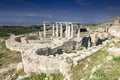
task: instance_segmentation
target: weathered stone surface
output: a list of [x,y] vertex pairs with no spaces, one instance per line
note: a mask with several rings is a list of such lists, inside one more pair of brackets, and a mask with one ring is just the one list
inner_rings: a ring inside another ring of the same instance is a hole
[[4,80],[12,80],[12,79],[10,75]]
[[97,33],[90,34],[92,45],[94,46],[102,44],[102,42],[103,42],[108,39],[108,34],[106,33],[101,33],[95,32]]
[[110,26],[108,33],[109,31],[110,35],[120,38],[120,26],[113,26],[111,28]]
[[17,64],[17,71],[21,70],[22,68],[23,70],[23,64],[24,63],[20,62]]
[[8,72],[8,68],[4,68],[0,69],[0,74],[3,74]]
[[100,27],[95,30],[98,32],[104,32],[104,28],[102,27]]
[[8,65],[9,66],[5,68],[1,68],[0,70],[0,74],[3,74],[8,72],[9,70],[16,69],[16,64],[12,63]]
[[21,37],[21,43],[26,44],[27,42],[27,41],[25,37]]
[[19,77],[15,80],[24,80],[22,79],[27,78],[31,76],[30,74],[28,74],[21,76],[22,75],[18,76]]
[[120,56],[120,48],[114,47],[110,48],[109,47],[108,51],[110,55],[115,56]]

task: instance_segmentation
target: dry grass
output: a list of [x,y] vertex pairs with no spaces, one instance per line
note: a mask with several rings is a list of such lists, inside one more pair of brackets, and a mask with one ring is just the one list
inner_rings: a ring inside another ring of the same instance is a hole
[[[94,54],[90,56],[90,57],[83,60],[78,64],[80,65],[75,66],[73,69],[73,79],[76,80],[84,79],[87,80],[118,80],[119,77],[120,79],[120,58],[118,57],[119,58],[114,58],[111,60],[105,63],[103,63],[105,58],[110,54],[105,50],[107,49],[103,49]],[[91,74],[91,70],[96,66],[100,65],[102,62],[103,64],[104,65],[99,68],[97,68],[97,69],[93,74],[94,77],[90,79],[89,78]],[[88,66],[84,71],[84,69],[87,64]]]
[[21,56],[20,52],[18,52],[12,51],[6,48],[5,42],[1,42],[3,43],[0,43],[0,68],[7,67],[8,64],[13,63],[17,63],[21,61]]

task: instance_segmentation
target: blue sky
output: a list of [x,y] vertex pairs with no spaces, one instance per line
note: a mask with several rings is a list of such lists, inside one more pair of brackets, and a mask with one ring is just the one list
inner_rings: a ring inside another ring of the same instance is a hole
[[0,0],[0,24],[35,24],[39,24],[43,22],[44,21],[70,21],[75,22],[90,23],[94,23],[103,22],[112,18],[114,18],[118,16],[120,16],[120,0]]

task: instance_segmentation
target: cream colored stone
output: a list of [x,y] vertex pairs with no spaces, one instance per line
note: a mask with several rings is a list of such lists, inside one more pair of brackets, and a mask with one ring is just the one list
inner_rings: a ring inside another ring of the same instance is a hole
[[110,34],[110,35],[120,38],[120,26],[116,26],[118,25],[110,27],[108,31]]
[[120,48],[114,47],[110,48],[106,51],[108,51],[110,55],[115,56],[120,56]]
[[21,70],[22,68],[23,70],[23,64],[24,63],[20,62],[17,64],[17,71]]
[[12,79],[10,75],[4,80],[12,80]]

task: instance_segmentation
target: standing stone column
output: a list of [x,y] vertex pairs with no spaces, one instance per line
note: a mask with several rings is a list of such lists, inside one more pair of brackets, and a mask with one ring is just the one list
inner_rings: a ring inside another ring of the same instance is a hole
[[80,24],[78,24],[78,27],[77,38],[80,38]]
[[73,38],[73,34],[74,32],[73,28],[73,24],[71,24],[71,38]]
[[43,22],[44,32],[44,37],[46,37],[46,27],[45,22]]
[[66,24],[66,28],[65,37],[68,38],[68,24]]
[[56,37],[58,37],[58,24],[56,22]]
[[62,38],[63,31],[62,27],[62,23],[60,23],[60,37]]
[[52,26],[53,32],[52,36],[54,37],[55,35],[55,26],[53,22]]
[[68,24],[68,36],[70,39],[70,24]]

